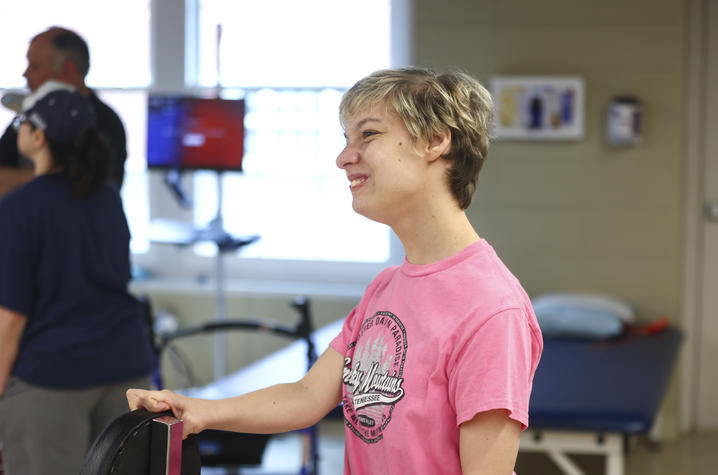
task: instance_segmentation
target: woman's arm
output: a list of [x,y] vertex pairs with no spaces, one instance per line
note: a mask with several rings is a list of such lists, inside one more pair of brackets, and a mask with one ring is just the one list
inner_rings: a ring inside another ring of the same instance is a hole
[[476,414],[473,419],[460,425],[460,455],[463,474],[474,474],[511,475],[516,461],[519,446],[521,427],[520,423],[509,418],[506,410],[493,410]]
[[326,350],[303,378],[297,382],[277,385],[235,397],[218,400],[208,400],[191,398],[168,391],[148,391],[133,389],[127,390],[127,399],[132,410],[142,407],[155,412],[171,410],[176,417],[184,420],[183,431],[185,436],[207,429],[214,429],[253,433],[278,433],[311,426],[317,422],[339,403],[341,395],[343,356],[331,347]]
[[6,384],[8,380],[15,362],[18,352],[20,339],[26,324],[26,319],[25,315],[19,313],[0,306],[0,397],[4,394]]

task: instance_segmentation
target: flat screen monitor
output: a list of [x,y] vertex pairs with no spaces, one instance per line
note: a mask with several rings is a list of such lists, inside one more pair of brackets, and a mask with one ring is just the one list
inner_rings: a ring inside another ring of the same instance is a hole
[[241,171],[244,146],[244,121],[245,105],[243,100],[213,99],[170,95],[151,94],[148,99],[147,134],[147,164],[149,168],[176,169],[195,169]]

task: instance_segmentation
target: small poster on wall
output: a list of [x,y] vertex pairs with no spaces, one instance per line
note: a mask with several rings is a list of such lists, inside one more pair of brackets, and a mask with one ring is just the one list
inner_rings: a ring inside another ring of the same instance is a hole
[[491,90],[495,105],[495,121],[493,135],[499,139],[534,140],[581,140],[584,135],[584,84],[582,78],[570,76],[540,77],[536,76],[498,76],[491,81]]

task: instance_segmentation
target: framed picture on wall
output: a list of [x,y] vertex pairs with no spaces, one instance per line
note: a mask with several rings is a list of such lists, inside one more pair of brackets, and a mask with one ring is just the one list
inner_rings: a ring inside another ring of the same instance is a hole
[[498,139],[531,140],[581,140],[584,135],[584,83],[582,78],[571,76],[497,76],[491,80],[491,90],[495,105],[495,114],[493,134]]

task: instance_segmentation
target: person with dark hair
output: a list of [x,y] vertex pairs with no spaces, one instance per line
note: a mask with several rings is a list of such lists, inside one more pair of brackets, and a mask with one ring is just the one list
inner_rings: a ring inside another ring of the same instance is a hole
[[[127,156],[125,130],[121,120],[114,110],[100,100],[97,96],[85,83],[85,78],[89,71],[90,61],[88,45],[83,38],[73,31],[65,28],[55,26],[35,36],[31,41],[27,53],[28,66],[23,75],[31,92],[35,91],[48,80],[57,80],[71,85],[79,92],[89,99],[95,111],[97,129],[105,135],[111,148],[110,163],[110,175],[114,184],[120,189],[124,179],[124,166]],[[10,123],[0,140],[0,196],[30,180],[33,175],[31,165],[19,152],[17,146],[17,134]]]
[[78,474],[88,448],[105,427],[126,410],[125,390],[134,385],[149,387],[153,355],[144,305],[126,290],[130,277],[129,246],[130,233],[117,188],[108,183],[111,154],[106,138],[97,130],[95,111],[91,101],[68,85],[48,80],[23,102],[24,113],[15,118],[18,150],[34,164],[34,179],[0,199],[0,358],[0,436],[6,473],[13,475]]
[[170,410],[184,421],[183,430],[188,435],[208,428],[272,434],[313,425],[341,402],[346,426],[344,474],[511,474],[516,460],[521,431],[529,425],[528,408],[533,379],[544,343],[529,297],[489,243],[479,236],[465,213],[477,186],[478,176],[488,152],[493,106],[489,92],[471,76],[460,72],[437,73],[423,69],[380,70],[358,82],[344,94],[339,112],[347,143],[335,163],[347,175],[354,211],[370,219],[389,225],[404,245],[404,263],[384,270],[368,286],[360,302],[346,317],[342,330],[301,380],[225,399],[203,400],[165,391],[128,390],[127,397],[131,409],[142,407],[155,411]]

